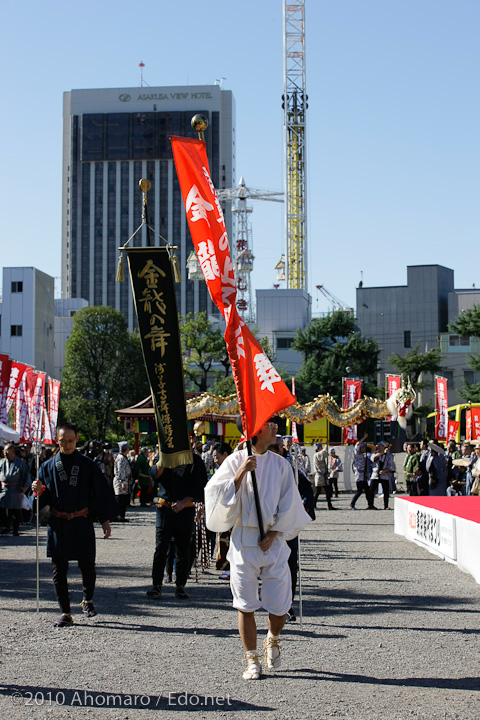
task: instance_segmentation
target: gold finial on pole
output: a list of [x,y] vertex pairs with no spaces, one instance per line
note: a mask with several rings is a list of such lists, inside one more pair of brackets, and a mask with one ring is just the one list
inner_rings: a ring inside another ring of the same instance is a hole
[[139,186],[143,194],[143,209],[142,218],[143,222],[146,226],[147,240],[147,245],[151,246],[152,244],[150,240],[150,230],[148,225],[147,204],[147,193],[151,188],[151,183],[147,178],[142,178],[139,182]]
[[202,114],[198,114],[193,117],[191,121],[191,125],[194,130],[198,132],[199,139],[203,141],[205,140],[204,135],[204,131],[208,126],[208,121],[206,117]]

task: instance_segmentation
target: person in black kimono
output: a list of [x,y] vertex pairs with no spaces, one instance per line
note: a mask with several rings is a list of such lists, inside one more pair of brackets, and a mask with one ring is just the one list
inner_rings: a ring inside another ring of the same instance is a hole
[[65,423],[57,427],[57,441],[60,451],[42,465],[39,472],[39,480],[32,484],[33,492],[41,494],[41,504],[51,506],[47,534],[47,556],[52,559],[54,589],[62,614],[55,627],[73,626],[67,580],[68,564],[70,560],[76,560],[82,573],[83,589],[82,611],[88,618],[97,615],[92,601],[96,581],[95,560],[95,537],[93,521],[95,515],[102,526],[105,540],[111,535],[109,520],[117,517],[119,510],[112,491],[96,463],[76,450],[77,434],[75,426]]
[[152,574],[153,586],[146,594],[151,598],[160,598],[162,594],[162,586],[168,548],[172,537],[175,543],[176,561],[176,586],[175,597],[182,599],[189,597],[184,590],[190,567],[190,547],[195,517],[194,501],[203,501],[203,491],[207,481],[207,474],[202,458],[194,453],[193,464],[182,465],[171,469],[158,465],[151,470],[155,475],[155,482],[158,487],[158,502],[156,514],[156,547],[153,560]]

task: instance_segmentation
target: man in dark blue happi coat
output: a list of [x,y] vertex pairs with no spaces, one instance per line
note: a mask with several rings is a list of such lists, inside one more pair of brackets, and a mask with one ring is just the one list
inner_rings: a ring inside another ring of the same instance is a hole
[[96,582],[95,561],[95,537],[92,513],[96,515],[103,528],[105,540],[111,535],[109,520],[117,517],[119,510],[112,491],[96,463],[76,450],[77,434],[75,426],[65,423],[57,428],[58,453],[40,466],[39,479],[32,486],[35,492],[41,493],[41,504],[50,506],[50,515],[47,534],[47,556],[52,559],[54,589],[62,614],[60,618],[54,625],[58,627],[70,626],[74,623],[71,615],[67,580],[68,564],[70,560],[76,560],[82,573],[83,589],[82,611],[88,618],[97,615],[92,601]]

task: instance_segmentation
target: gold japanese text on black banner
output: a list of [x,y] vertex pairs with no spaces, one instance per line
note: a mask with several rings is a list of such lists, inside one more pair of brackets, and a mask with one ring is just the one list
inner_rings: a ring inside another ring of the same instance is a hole
[[151,390],[160,445],[160,455],[159,464],[170,468],[193,462],[188,433],[182,361],[176,301],[172,269],[168,251],[163,248],[142,247],[126,249],[145,364]]

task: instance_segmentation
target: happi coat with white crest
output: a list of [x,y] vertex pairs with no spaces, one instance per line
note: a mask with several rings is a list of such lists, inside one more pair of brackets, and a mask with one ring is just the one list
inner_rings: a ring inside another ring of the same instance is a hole
[[[236,493],[234,480],[235,474],[247,457],[247,450],[240,450],[227,457],[205,487],[206,524],[211,531],[222,532],[232,529],[229,551],[227,557],[232,567],[231,582],[235,606],[239,609],[253,610],[253,607],[245,608],[235,604],[236,589],[241,595],[241,588],[234,588],[236,574],[234,568],[235,564],[258,564],[259,576],[265,564],[287,566],[290,549],[285,541],[295,538],[299,533],[311,520],[305,510],[295,482],[291,466],[284,458],[270,451],[255,455],[257,461],[256,476],[265,532],[274,531],[278,533],[267,553],[262,553],[258,545],[260,538],[257,513],[255,505],[251,474],[248,472]],[[290,572],[285,572],[288,579]],[[276,614],[282,614],[279,610]]]

